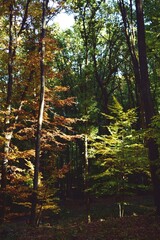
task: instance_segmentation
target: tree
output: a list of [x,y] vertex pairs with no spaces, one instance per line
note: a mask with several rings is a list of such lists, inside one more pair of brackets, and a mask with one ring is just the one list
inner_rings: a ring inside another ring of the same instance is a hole
[[[4,134],[4,151],[2,165],[2,179],[1,183],[2,189],[2,193],[9,195],[9,185],[13,184],[7,184],[9,181],[11,176],[16,175],[16,172],[12,170],[13,164],[18,171],[15,158],[15,162],[12,160],[15,156],[13,152],[17,147],[13,144],[14,140],[14,135],[17,129],[20,113],[22,113],[22,108],[26,99],[27,92],[29,87],[27,81],[29,82],[33,80],[34,71],[28,71],[25,77],[27,80],[23,86],[22,81],[24,72],[23,61],[24,63],[22,42],[23,42],[26,29],[26,23],[28,19],[28,12],[30,5],[31,0],[27,0],[26,4],[22,1],[16,2],[13,1],[7,2],[4,1],[1,7],[5,11],[1,17],[2,23],[3,28],[8,21],[9,23],[8,32],[5,33],[9,35],[8,50],[8,65],[7,74],[5,71],[1,78],[6,78],[8,72],[8,77],[7,90],[4,86],[4,91],[6,95],[6,103],[2,110],[4,110],[5,114],[4,122],[2,126]],[[4,218],[5,213],[6,197],[1,205],[5,206],[1,212]],[[7,52],[5,48],[6,40],[4,36],[2,51]],[[4,58],[4,67],[6,64]],[[21,81],[21,87],[19,86]],[[12,174],[7,174],[10,172]],[[17,88],[19,91],[18,93]]]
[[[1,168],[0,172],[1,180],[1,215],[4,220],[5,209],[12,211],[13,206],[23,206],[28,207],[32,200],[31,223],[35,225],[43,214],[43,210],[54,206],[54,195],[57,189],[57,195],[63,199],[68,196],[83,196],[86,201],[87,213],[89,217],[89,201],[92,193],[102,190],[102,194],[125,190],[130,185],[129,176],[133,177],[138,172],[143,175],[147,167],[146,152],[136,134],[142,137],[138,130],[143,127],[146,132],[144,143],[148,146],[156,206],[159,206],[158,187],[159,157],[158,152],[159,136],[157,131],[159,118],[156,114],[159,109],[159,45],[157,41],[159,37],[159,11],[155,7],[156,1],[144,1],[145,18],[141,9],[142,1],[126,1],[122,0],[114,1],[100,1],[96,0],[86,1],[61,1],[35,0],[1,1],[0,12],[1,39],[0,46],[0,141]],[[75,23],[73,28],[62,32],[53,22],[48,23],[63,7],[75,13]],[[90,144],[94,137],[94,160],[89,156]],[[144,153],[144,158],[135,156],[135,152]],[[146,22],[147,32],[145,46],[144,26]],[[114,110],[109,107],[115,101],[116,106]],[[147,70],[146,52],[148,57],[148,68]],[[135,117],[135,111],[138,111],[138,118]],[[113,100],[112,94],[119,100]],[[137,121],[136,127],[132,120]],[[128,164],[128,157],[132,160]],[[127,109],[131,109],[135,107],[134,111]],[[138,170],[135,174],[134,169]],[[108,171],[106,175],[106,166]],[[139,162],[134,159],[138,158]],[[108,116],[110,112],[112,116]]]
[[2,178],[1,182],[2,202],[1,215],[2,221],[3,221],[5,217],[6,203],[6,192],[7,178],[6,173],[7,175],[8,156],[10,146],[10,142],[12,137],[12,131],[10,130],[11,112],[11,102],[12,96],[13,76],[13,3],[10,3],[9,8],[9,43],[8,62],[8,84],[7,88],[6,107],[6,113],[4,127],[5,134],[4,152],[4,156],[2,162]]
[[[87,190],[90,191],[94,194],[101,195],[105,194],[110,195],[115,195],[118,203],[119,209],[119,216],[122,217],[124,212],[124,208],[125,196],[133,193],[135,189],[139,187],[143,189],[144,186],[140,180],[139,183],[130,182],[130,178],[140,175],[144,175],[146,178],[150,179],[149,167],[149,163],[147,157],[147,149],[143,145],[143,135],[141,132],[134,129],[134,126],[137,118],[135,109],[129,109],[125,112],[122,107],[119,103],[115,97],[113,103],[109,108],[110,112],[110,115],[105,115],[106,118],[110,120],[109,126],[106,126],[108,130],[109,134],[99,136],[96,134],[90,138],[90,142],[89,155],[92,160],[92,163],[94,167],[90,175],[91,180],[93,185]],[[137,185],[135,188],[136,183]]]
[[[136,0],[136,7],[137,21],[138,43],[139,60],[140,68],[140,72],[141,76],[139,90],[143,106],[142,110],[143,109],[145,117],[146,124],[147,128],[151,123],[152,119],[155,114],[150,88],[150,83],[148,75],[148,71],[147,60],[146,52],[145,31],[144,20],[143,11],[143,7],[142,0]],[[159,159],[159,155],[158,146],[154,138],[149,138],[147,141],[149,156],[151,172],[152,179],[153,185],[154,197],[157,214],[160,215],[160,182],[158,174],[160,168]]]
[[[133,7],[133,3],[131,0],[129,6],[126,6],[126,4],[123,0],[119,0],[118,3],[122,17],[124,27],[123,28],[124,33],[125,37],[132,63],[135,80],[135,89],[136,101],[137,111],[139,115],[139,117],[137,123],[137,127],[139,128],[144,127],[145,123],[144,122],[144,117],[142,108],[142,104],[139,92],[140,84],[140,77],[139,63],[137,55],[136,39],[135,32],[135,28]],[[127,10],[127,9],[129,8],[129,14]]]
[[44,112],[45,90],[45,81],[44,64],[45,44],[45,39],[46,17],[47,1],[45,0],[43,0],[42,7],[42,11],[41,30],[40,49],[40,97],[39,102],[38,119],[37,123],[36,142],[35,155],[35,159],[34,168],[35,166],[34,172],[33,189],[32,198],[31,217],[30,221],[33,225],[37,224],[36,221],[36,210],[38,195],[37,191],[38,191],[39,172],[40,160],[41,140],[41,135],[43,119]]
[[147,52],[148,68],[149,76],[151,84],[151,90],[154,106],[157,113],[159,110],[159,79],[159,70],[158,72],[159,66],[159,51],[156,50],[160,48],[160,47],[158,39],[159,37],[159,26],[158,28],[159,22],[159,15],[160,17],[159,10],[159,3],[158,5],[156,1],[144,1],[143,5],[144,9],[145,18],[145,22],[149,23],[148,25],[147,23],[145,27],[146,31],[146,38]]
[[[56,167],[56,161],[58,153],[64,150],[66,143],[74,139],[73,134],[70,136],[72,130],[71,125],[75,120],[68,117],[64,112],[64,107],[69,108],[76,100],[72,97],[65,98],[65,92],[69,91],[68,85],[65,87],[61,86],[60,73],[55,71],[54,62],[55,55],[59,53],[54,36],[49,27],[46,35],[42,37],[41,24],[41,3],[38,1],[27,1],[25,5],[23,1],[13,2],[13,11],[8,12],[10,4],[5,2],[3,6],[5,10],[0,20],[4,30],[1,34],[3,40],[1,44],[0,55],[1,53],[0,68],[4,70],[0,72],[0,83],[2,87],[1,98],[1,117],[6,111],[6,104],[3,104],[9,91],[8,101],[11,105],[11,113],[6,114],[7,124],[2,116],[0,119],[1,123],[0,136],[1,156],[6,157],[8,161],[5,170],[1,169],[2,178],[1,183],[3,187],[5,179],[5,191],[1,191],[4,195],[4,200],[1,205],[5,211],[6,201],[8,210],[15,206],[24,206],[28,208],[29,197],[33,186],[32,179],[34,176],[34,189],[38,180],[43,179],[43,183],[41,180],[41,194],[38,195],[39,187],[37,191],[38,199],[36,203],[43,202],[43,206],[52,199],[53,207],[53,195],[55,192],[54,184],[59,171]],[[39,158],[34,172],[35,143],[36,129],[37,126],[37,142],[36,159]],[[49,20],[52,12],[50,8],[46,6],[46,19]],[[4,156],[2,148],[6,142],[8,151]],[[44,58],[44,46],[40,40],[47,42],[45,49],[45,61]],[[6,80],[9,75],[9,81],[8,93],[6,88]],[[45,96],[45,109],[42,115],[44,98]],[[8,32],[10,33],[9,44],[7,42],[7,36]],[[48,80],[46,86],[44,86],[44,77]],[[6,135],[7,139],[3,136],[4,128],[6,129]],[[39,100],[40,88],[42,89],[41,96]],[[44,114],[43,123],[43,129],[41,118]],[[10,24],[8,28],[6,26],[10,19]],[[44,95],[44,87],[48,93]],[[41,86],[38,80],[41,79]],[[9,52],[7,49],[8,44],[9,46]],[[46,173],[46,167],[49,171]],[[40,208],[42,204],[37,205]],[[21,187],[17,188],[18,184]],[[40,100],[40,107],[38,104]],[[4,213],[2,218],[4,219]]]
[[[8,80],[6,94],[5,114],[4,121],[4,152],[2,162],[2,172],[1,170],[2,178],[1,182],[2,202],[1,215],[2,221],[4,220],[5,216],[6,194],[7,178],[8,158],[10,150],[11,142],[13,135],[14,125],[18,119],[18,115],[13,119],[13,112],[12,108],[14,107],[13,102],[13,92],[14,70],[14,60],[16,53],[17,41],[17,37],[18,35],[19,37],[26,22],[28,7],[30,1],[27,1],[27,5],[23,8],[25,8],[25,13],[20,26],[21,28],[18,33],[15,37],[14,30],[16,24],[13,19],[14,17],[14,11],[16,7],[14,2],[12,0],[9,4],[5,3],[4,2],[2,8],[3,6],[4,11],[7,11],[9,17],[8,18],[9,26],[8,33],[9,37],[8,48]],[[20,111],[21,106],[21,104],[19,109]]]

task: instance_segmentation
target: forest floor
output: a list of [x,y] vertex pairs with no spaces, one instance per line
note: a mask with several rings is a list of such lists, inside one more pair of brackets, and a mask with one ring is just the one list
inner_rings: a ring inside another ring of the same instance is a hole
[[160,218],[154,216],[153,200],[147,196],[143,196],[129,199],[125,202],[125,214],[123,218],[118,217],[118,207],[113,198],[107,199],[98,199],[91,204],[91,222],[87,223],[85,219],[86,216],[85,211],[85,206],[81,201],[69,200],[64,203],[60,214],[52,216],[45,215],[43,221],[39,227],[35,228],[28,226],[24,218],[15,219],[0,226],[0,239],[3,240],[160,240]]

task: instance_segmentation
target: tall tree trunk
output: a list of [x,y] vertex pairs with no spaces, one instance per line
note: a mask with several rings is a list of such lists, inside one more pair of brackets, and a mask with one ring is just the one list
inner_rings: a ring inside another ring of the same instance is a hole
[[8,161],[8,157],[12,135],[12,131],[10,127],[11,107],[12,92],[13,78],[13,38],[12,34],[13,30],[12,31],[13,25],[13,4],[11,3],[9,7],[9,44],[8,63],[8,78],[7,91],[6,108],[6,112],[4,126],[4,137],[5,141],[4,146],[4,156],[2,160],[2,169],[1,188],[1,203],[0,216],[0,220],[3,222],[5,218],[6,206],[6,197],[7,177],[7,171]]
[[38,189],[39,169],[40,161],[41,141],[41,133],[43,120],[44,108],[45,88],[45,77],[44,64],[45,44],[45,31],[46,19],[45,21],[46,13],[47,1],[45,0],[43,0],[42,7],[42,26],[40,44],[40,93],[39,110],[38,115],[37,130],[36,135],[35,154],[34,173],[33,185],[32,202],[31,211],[30,222],[32,225],[36,225],[37,224],[36,219],[36,212],[38,200]]
[[125,5],[124,0],[118,0],[118,2],[124,26],[124,32],[126,40],[126,41],[129,51],[133,67],[134,74],[135,80],[135,86],[136,102],[138,109],[137,108],[138,117],[137,128],[139,129],[143,127],[145,127],[144,115],[143,110],[143,103],[142,103],[139,91],[141,78],[139,64],[138,58],[136,53],[134,36],[133,27],[133,12],[132,14],[133,9],[132,4],[132,0],[130,0],[131,21],[131,24],[127,16],[127,10]]
[[[86,218],[87,222],[90,222],[90,198],[89,194],[87,190],[89,186],[88,185],[89,164],[88,153],[88,133],[89,135],[88,128],[88,121],[85,121],[84,128],[85,126],[84,133],[84,172],[84,193],[86,209]],[[86,3],[83,14],[83,19],[82,17],[83,25],[84,36],[83,38],[85,50],[85,68],[87,71],[88,66],[89,48],[88,35],[86,27],[86,11],[87,3]],[[88,70],[85,74],[84,93],[85,94],[84,98],[85,102],[84,109],[85,109],[84,114],[87,115],[88,105],[87,107],[88,89]]]
[[[139,89],[140,94],[143,105],[146,124],[147,128],[151,122],[152,118],[155,114],[154,109],[153,102],[150,89],[150,83],[148,75],[147,59],[146,54],[145,30],[144,21],[142,0],[136,0],[136,9],[137,21],[138,43],[139,61],[140,69],[140,73],[141,75]],[[154,197],[157,213],[159,216],[160,214],[160,179],[158,175],[159,170],[160,172],[159,154],[158,147],[154,139],[150,138],[147,143],[148,144],[149,158],[150,162],[151,176],[153,185]]]
[[91,206],[90,199],[90,194],[88,193],[89,183],[88,177],[89,171],[89,165],[88,150],[88,135],[86,134],[84,134],[85,153],[85,160],[84,175],[84,185],[85,195],[86,211],[87,219],[87,223],[90,223],[91,221],[91,217],[90,206],[91,208],[90,204]]

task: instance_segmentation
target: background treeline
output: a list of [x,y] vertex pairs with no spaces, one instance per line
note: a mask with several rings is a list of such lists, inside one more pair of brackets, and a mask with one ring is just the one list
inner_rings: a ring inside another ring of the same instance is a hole
[[[124,201],[125,195],[149,192],[153,193],[157,213],[160,214],[160,183],[159,146],[160,136],[159,132],[160,122],[159,114],[160,108],[160,55],[159,34],[160,6],[156,0],[150,1],[133,0],[127,1],[120,0],[114,1],[94,0],[86,1],[80,0],[76,1],[20,0],[16,1],[12,0],[6,1],[0,0],[0,123],[1,191],[0,206],[2,222],[9,214],[31,210],[30,222],[34,224],[39,221],[42,213],[45,209],[52,209],[58,211],[57,199],[76,198],[84,198],[88,212],[89,204],[92,197],[115,195]],[[54,17],[63,9],[75,16],[75,23],[72,29],[60,30],[58,26],[54,24]]]

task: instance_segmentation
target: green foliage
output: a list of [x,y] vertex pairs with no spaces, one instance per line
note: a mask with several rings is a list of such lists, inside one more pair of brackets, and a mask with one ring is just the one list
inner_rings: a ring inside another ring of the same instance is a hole
[[[125,112],[115,97],[113,100],[114,102],[110,109],[111,115],[104,115],[110,122],[109,126],[107,126],[108,134],[94,137],[95,138],[90,139],[91,141],[89,152],[90,152],[90,157],[95,158],[92,161],[94,165],[98,165],[100,170],[99,174],[93,174],[91,178],[96,182],[93,187],[93,189],[97,189],[101,192],[110,194],[123,192],[130,188],[131,189],[133,185],[130,181],[131,176],[138,174],[139,177],[144,175],[146,179],[149,178],[149,164],[147,158],[147,151],[144,146],[143,142],[142,133],[134,129],[134,124],[137,118],[136,116],[135,109],[130,109]],[[101,189],[101,185],[103,186]],[[138,183],[141,184],[141,182]]]
[[153,137],[156,141],[159,147],[160,147],[160,130],[159,132],[160,128],[160,116],[159,114],[155,116],[154,116],[152,120],[152,122],[149,129],[147,129],[145,135],[148,140],[150,137]]
[[[84,161],[86,150],[82,139],[75,140],[75,136],[78,131],[80,137],[85,133],[89,143],[89,186],[88,191],[98,194],[111,194],[141,190],[145,191],[149,184],[150,178],[147,154],[143,139],[154,138],[160,145],[160,119],[159,115],[155,116],[150,127],[145,133],[137,130],[137,121],[139,117],[135,113],[139,111],[139,100],[130,53],[125,39],[124,28],[118,6],[117,1],[92,0],[88,1],[82,0],[68,1],[58,1],[51,7],[53,1],[46,1],[48,5],[46,14],[47,24],[63,6],[70,12],[74,12],[75,20],[74,28],[63,31],[57,28],[53,21],[46,27],[44,68],[46,81],[45,111],[43,125],[41,133],[41,148],[39,182],[38,208],[56,208],[53,199],[56,192],[55,186],[63,185],[64,194],[71,196],[74,188],[80,192],[84,189],[84,171],[85,165]],[[39,63],[40,59],[42,2],[38,0],[30,1],[0,1],[0,39],[0,155],[2,164],[4,156],[4,148],[6,144],[5,133],[5,126],[8,73],[8,60],[13,57],[12,67],[13,89],[11,99],[11,112],[9,118],[10,126],[6,126],[12,134],[9,146],[7,174],[7,193],[15,204],[28,205],[30,191],[33,186],[33,175],[34,169],[36,121],[38,113],[40,69]],[[144,3],[149,74],[151,82],[151,88],[156,112],[160,110],[160,100],[159,96],[160,90],[160,45],[159,41],[160,31],[160,6],[154,1],[145,0]],[[137,52],[137,46],[135,2],[123,1],[126,7],[127,30],[136,58]],[[9,17],[11,13],[9,7],[13,3],[13,18],[11,36],[9,36]],[[12,56],[9,56],[9,39],[12,40],[11,48]],[[68,166],[69,163],[72,167],[66,172],[63,166]],[[113,98],[113,104],[109,106],[113,95],[120,99]],[[63,184],[59,182],[60,176],[63,180]],[[77,123],[73,118],[79,119]],[[24,26],[20,25],[25,21]],[[74,130],[71,128],[74,123]],[[29,3],[27,11],[27,2]]]

